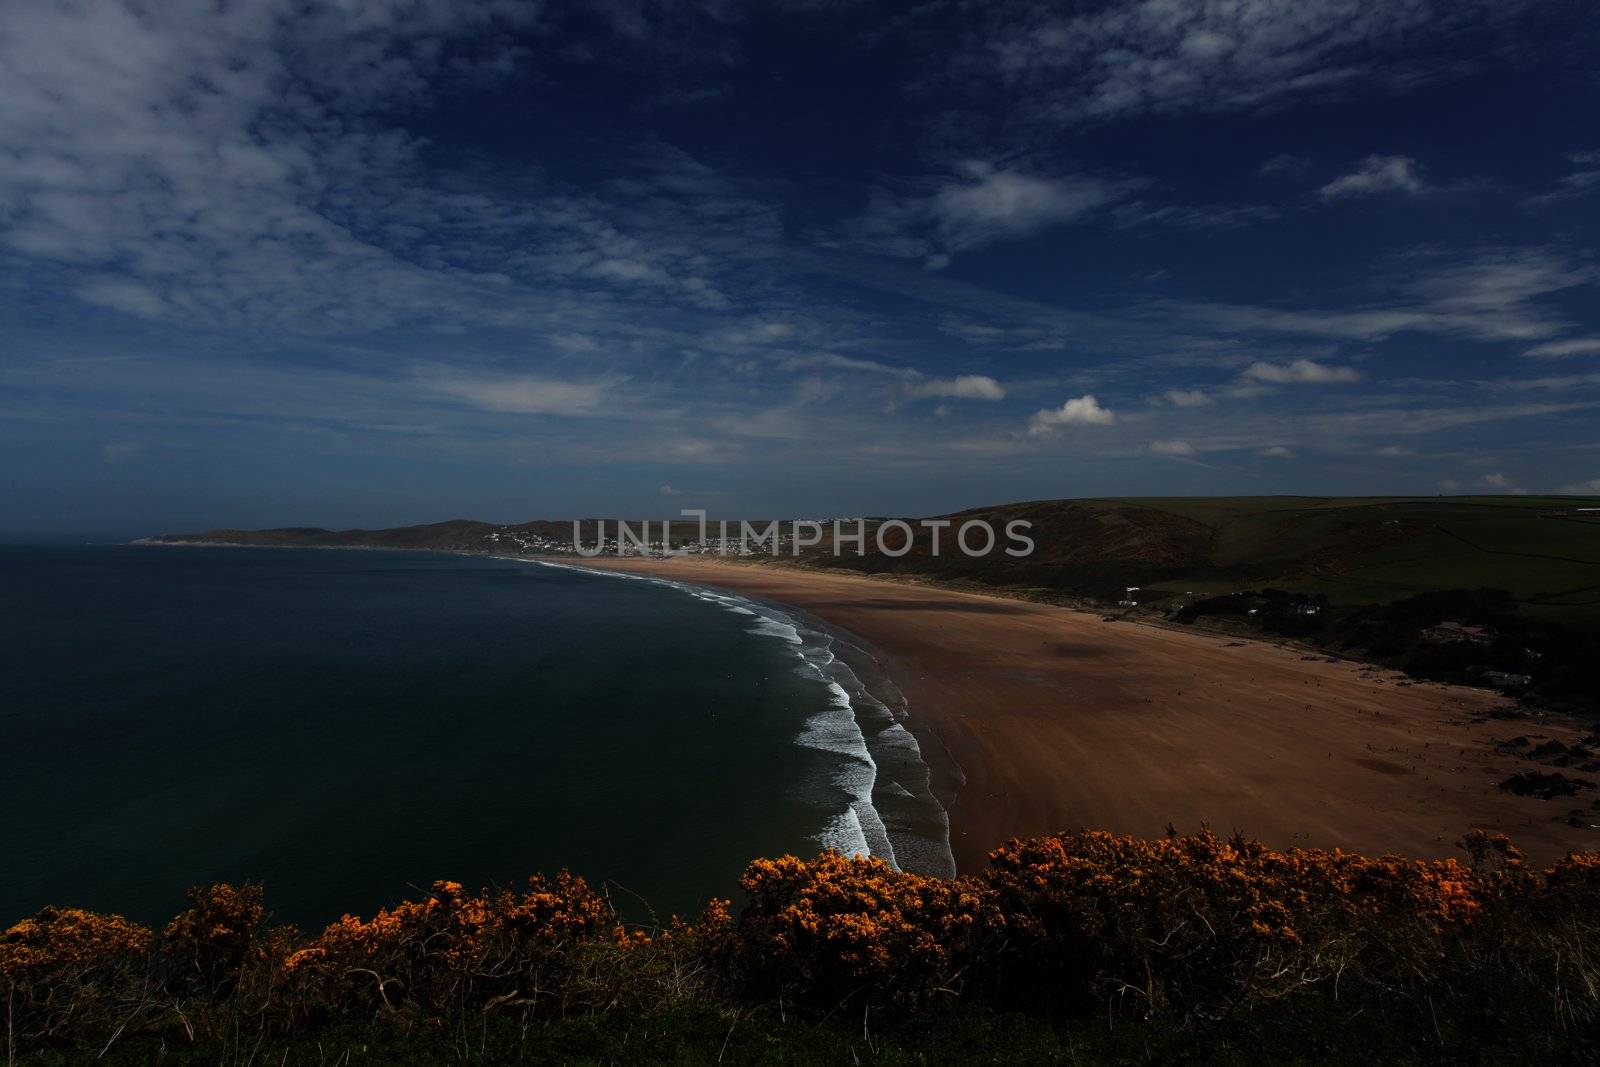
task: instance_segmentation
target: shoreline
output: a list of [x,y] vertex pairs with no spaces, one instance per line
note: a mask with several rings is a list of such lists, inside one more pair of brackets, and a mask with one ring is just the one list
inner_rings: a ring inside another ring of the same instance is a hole
[[[1225,835],[1237,831],[1278,848],[1313,846],[1422,858],[1461,857],[1455,844],[1469,828],[1509,834],[1536,864],[1600,843],[1600,802],[1593,791],[1547,801],[1500,791],[1500,781],[1539,766],[1497,749],[1499,743],[1520,736],[1573,743],[1584,734],[1575,721],[1557,714],[1505,721],[1488,717],[1507,700],[1495,691],[1414,680],[1395,670],[1282,642],[1114,616],[1084,608],[931,582],[692,556],[667,558],[518,555],[504,558],[655,577],[765,602],[845,636],[863,670],[882,671],[910,705],[906,724],[925,755],[936,797],[949,816],[949,844],[959,874],[984,869],[989,851],[1010,838],[1089,828],[1147,837],[1208,827]],[[467,550],[379,549],[457,555],[499,555]]]
[[[870,767],[871,781],[842,814],[848,826],[834,824],[820,833],[821,844],[848,854],[855,852],[882,857],[899,869],[945,877],[956,875],[947,808],[933,781],[934,773],[924,753],[922,740],[908,728],[904,696],[859,637],[794,606],[725,587],[625,569],[585,567],[566,558],[492,555],[488,558],[651,582],[771,622],[792,635],[792,651],[802,666],[834,692],[835,705],[814,715],[794,744],[835,754]],[[854,735],[853,744],[840,750],[836,724],[826,720],[842,711]]]
[[903,693],[910,709],[906,724],[920,744],[949,819],[951,848],[960,874],[983,869],[989,849],[1013,837],[1084,828],[1151,836],[1206,827],[1260,838],[1275,847],[1319,846],[1428,859],[1456,855],[1459,836],[1474,828],[1507,833],[1538,863],[1596,845],[1600,810],[1591,810],[1577,828],[1563,821],[1569,809],[1588,808],[1594,794],[1544,801],[1501,792],[1497,783],[1532,765],[1495,748],[1517,734],[1573,742],[1582,732],[1557,718],[1503,721],[1487,717],[1506,698],[1491,691],[1412,680],[1397,671],[1268,642],[1116,619],[1064,606],[859,575],[684,557],[661,559],[605,557],[566,565],[647,574],[768,601],[842,632]]

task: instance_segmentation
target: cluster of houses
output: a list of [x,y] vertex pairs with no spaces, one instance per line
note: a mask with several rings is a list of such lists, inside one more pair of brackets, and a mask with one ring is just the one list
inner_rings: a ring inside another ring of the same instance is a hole
[[521,553],[540,554],[567,553],[573,552],[569,541],[559,540],[528,532],[490,532],[488,539],[495,550],[504,549]]
[[[668,542],[661,537],[663,523],[651,523],[648,527],[628,525],[629,536],[621,536],[620,524],[605,523],[600,526],[598,541],[584,540],[581,545],[583,555],[637,555],[664,556],[669,553],[725,556],[786,555],[794,551],[796,523],[785,523],[751,527],[743,539],[730,528],[723,537],[721,523],[716,524],[719,534],[691,540]],[[488,533],[487,539],[490,549],[529,554],[577,554],[570,537],[553,537],[526,530],[508,528]],[[811,520],[816,529],[831,530],[834,519]],[[853,536],[858,520],[839,520]],[[807,526],[808,520],[800,520],[798,525]],[[802,544],[814,543],[809,536]],[[650,534],[658,534],[652,539],[644,540]],[[618,536],[604,536],[609,531]],[[585,536],[594,536],[593,530]]]

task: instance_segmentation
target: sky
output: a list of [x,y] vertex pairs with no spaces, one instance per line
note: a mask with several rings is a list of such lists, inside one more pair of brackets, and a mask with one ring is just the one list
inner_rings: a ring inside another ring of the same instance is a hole
[[1600,22],[1587,0],[1113,0],[1109,3],[587,0],[253,0],[31,0],[0,5],[0,534],[134,535],[224,526],[379,526],[457,518],[663,517],[694,506],[727,516],[927,515],[1012,500],[1102,495],[1600,492]]

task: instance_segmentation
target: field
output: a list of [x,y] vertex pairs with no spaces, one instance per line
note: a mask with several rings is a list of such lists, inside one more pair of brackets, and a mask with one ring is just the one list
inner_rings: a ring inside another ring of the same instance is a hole
[[[1329,501],[1286,509],[1257,507],[1261,501],[1239,501],[1236,509],[1206,508],[1216,538],[1210,565],[1157,585],[1178,592],[1202,581],[1210,592],[1269,583],[1290,591],[1326,595],[1333,604],[1384,602],[1432,590],[1483,587],[1506,589],[1523,608],[1555,616],[1589,616],[1600,610],[1600,518],[1581,518],[1569,501],[1513,498]],[[1184,501],[1162,502],[1163,508],[1182,515]]]

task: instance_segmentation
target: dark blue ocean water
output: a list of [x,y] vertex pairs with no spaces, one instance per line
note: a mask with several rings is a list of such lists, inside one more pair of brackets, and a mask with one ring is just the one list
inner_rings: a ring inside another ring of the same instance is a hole
[[710,894],[736,896],[735,879],[748,858],[862,839],[857,810],[864,754],[852,750],[850,714],[840,715],[838,689],[799,658],[796,632],[745,607],[657,584],[480,557],[353,551],[110,546],[0,550],[0,926],[50,903],[78,904],[155,922],[177,911],[188,883],[260,879],[276,917],[313,926],[348,911],[364,915],[442,877],[484,886],[566,866],[612,886],[617,902],[638,917],[641,897],[663,913],[690,910]]

